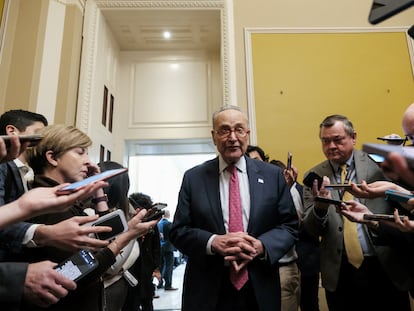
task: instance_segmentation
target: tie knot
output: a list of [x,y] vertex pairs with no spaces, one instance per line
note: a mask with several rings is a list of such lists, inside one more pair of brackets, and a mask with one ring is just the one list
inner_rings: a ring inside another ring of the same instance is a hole
[[347,164],[343,164],[342,166],[341,164],[341,183],[346,183],[349,181],[346,181],[348,166],[347,168]]
[[226,170],[233,175],[236,171],[236,166],[234,165],[230,165],[228,166],[227,166]]

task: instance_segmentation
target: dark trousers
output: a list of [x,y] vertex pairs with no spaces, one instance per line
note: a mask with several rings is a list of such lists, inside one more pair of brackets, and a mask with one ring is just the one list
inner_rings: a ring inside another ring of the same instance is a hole
[[319,300],[318,296],[319,288],[319,272],[314,274],[306,275],[301,274],[301,287],[300,310],[302,311],[319,311]]
[[359,269],[354,268],[345,257],[342,260],[339,280],[337,288],[335,292],[325,291],[328,307],[330,311],[364,311],[368,310],[383,311],[397,310],[400,311],[410,311],[410,305],[408,291],[401,291],[396,288],[386,274],[378,260],[377,257],[365,257],[364,261]]
[[172,287],[172,275],[173,271],[174,259],[173,251],[163,250],[163,247],[161,247],[161,272],[162,276],[165,281],[165,288],[169,288]]
[[[228,311],[232,310],[243,311],[259,311],[255,295],[250,280],[238,291],[230,281],[230,278],[227,278],[223,284],[221,289],[219,298],[217,306],[213,311]],[[277,308],[274,309],[277,310]]]

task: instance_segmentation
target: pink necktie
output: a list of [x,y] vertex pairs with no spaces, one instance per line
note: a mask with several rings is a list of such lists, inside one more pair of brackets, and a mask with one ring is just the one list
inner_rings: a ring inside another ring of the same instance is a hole
[[[229,219],[228,232],[244,232],[240,194],[238,178],[237,169],[235,166],[230,166],[226,168],[232,175],[230,179],[229,188]],[[237,290],[240,290],[248,280],[248,274],[247,267],[245,267],[237,273],[231,265],[230,270],[230,280]]]

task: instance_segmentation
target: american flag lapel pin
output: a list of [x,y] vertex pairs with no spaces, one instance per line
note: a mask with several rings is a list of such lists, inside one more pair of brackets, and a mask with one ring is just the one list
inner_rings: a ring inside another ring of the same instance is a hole
[[262,178],[258,178],[258,183],[264,184],[264,180]]

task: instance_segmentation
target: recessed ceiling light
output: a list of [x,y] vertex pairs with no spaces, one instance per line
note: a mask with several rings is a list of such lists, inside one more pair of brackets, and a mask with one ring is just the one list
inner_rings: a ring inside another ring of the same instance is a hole
[[171,33],[169,31],[165,31],[163,32],[163,36],[165,39],[169,39],[171,37]]

